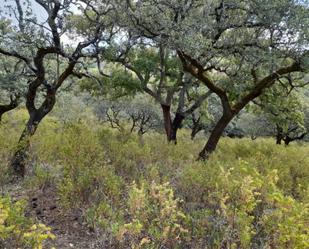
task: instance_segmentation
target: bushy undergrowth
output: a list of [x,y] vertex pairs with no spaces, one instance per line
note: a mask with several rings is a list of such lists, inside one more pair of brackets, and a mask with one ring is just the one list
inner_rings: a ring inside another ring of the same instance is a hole
[[[217,150],[207,162],[196,162],[196,156],[203,145],[204,140],[191,141],[186,131],[180,132],[177,146],[167,144],[164,136],[156,133],[139,136],[123,133],[103,127],[98,124],[84,122],[61,124],[51,117],[41,125],[32,142],[29,168],[36,169],[31,171],[28,182],[32,188],[42,188],[42,186],[55,186],[62,207],[68,211],[77,208],[83,210],[83,216],[92,230],[109,235],[120,248],[230,248],[277,248],[304,249],[309,247],[309,198],[309,144],[293,144],[287,147],[275,145],[273,139],[259,139],[252,141],[248,139],[222,139]],[[6,123],[1,128],[0,133],[1,139],[9,136],[10,140],[0,140],[1,149],[0,155],[3,168],[16,141],[19,128]]]
[[51,229],[43,224],[36,224],[30,219],[25,217],[25,202],[22,201],[12,202],[9,197],[0,197],[0,248],[22,248],[41,249],[43,246],[43,242],[48,239],[54,239],[55,237],[50,231]]

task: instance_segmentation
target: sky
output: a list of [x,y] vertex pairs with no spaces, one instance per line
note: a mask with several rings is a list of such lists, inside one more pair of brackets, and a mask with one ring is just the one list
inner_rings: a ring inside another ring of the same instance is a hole
[[[31,8],[33,12],[33,13],[38,19],[39,20],[43,21],[46,20],[47,16],[47,15],[44,9],[34,0],[29,0],[30,4],[31,4]],[[0,0],[0,10],[4,10],[6,9],[5,6],[11,5],[16,7],[15,0]],[[71,11],[76,12],[78,12],[77,8],[72,6]],[[26,0],[21,0],[19,1],[23,2]],[[4,16],[6,16],[5,14]]]
[[[30,0],[31,8],[34,14],[40,22],[44,22],[46,20],[47,16],[47,15],[43,8],[39,5],[33,0]],[[8,17],[10,16],[6,13],[4,12],[7,12],[7,6],[10,5],[16,7],[15,1],[13,0],[0,0],[0,9],[2,13],[0,13],[0,16]],[[16,19],[13,17],[9,18],[16,22]],[[21,0],[22,3],[25,0]]]
[[[16,8],[16,5],[15,0],[0,0],[0,18],[3,17],[8,18],[12,20],[13,24],[17,25],[17,20],[15,16],[13,15],[9,16],[8,6],[13,6],[11,7]],[[42,7],[34,0],[29,0],[31,7],[32,12],[33,14],[36,18],[38,22],[38,23],[43,24],[47,19],[47,14],[43,7]],[[61,39],[64,44],[67,45],[73,44],[78,41],[73,41],[66,36],[62,35]],[[71,10],[74,13],[78,13],[78,11],[77,7],[72,7]],[[22,2],[21,3],[25,1],[26,0],[19,0]]]

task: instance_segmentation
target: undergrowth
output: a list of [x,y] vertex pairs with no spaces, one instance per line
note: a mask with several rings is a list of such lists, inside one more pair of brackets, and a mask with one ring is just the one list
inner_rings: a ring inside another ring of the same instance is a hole
[[[118,248],[209,248],[213,249],[230,248],[278,248],[302,249],[309,248],[309,198],[309,144],[295,144],[286,147],[276,145],[272,138],[261,138],[256,140],[223,138],[220,143],[218,149],[207,162],[196,162],[196,156],[203,145],[205,139],[191,141],[186,131],[180,131],[177,146],[168,144],[162,134],[152,133],[141,136],[118,132],[98,123],[77,122],[62,124],[53,117],[45,120],[32,140],[26,184],[27,188],[36,189],[44,187],[54,187],[63,209],[70,212],[76,208],[83,210],[83,217],[91,230],[110,236]],[[20,121],[13,125],[5,120],[0,130],[0,147],[1,169],[4,173],[21,128],[22,115],[18,113]],[[1,178],[2,186],[5,182],[5,178]]]

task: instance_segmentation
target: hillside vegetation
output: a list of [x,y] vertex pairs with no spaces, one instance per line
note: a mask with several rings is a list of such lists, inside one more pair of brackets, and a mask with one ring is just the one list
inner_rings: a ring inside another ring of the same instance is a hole
[[[257,140],[224,138],[220,141],[218,150],[205,162],[196,161],[196,153],[205,139],[201,138],[192,141],[186,130],[182,130],[179,136],[177,145],[169,144],[163,134],[151,133],[141,136],[113,130],[93,119],[89,123],[81,121],[64,124],[52,116],[45,119],[31,143],[30,155],[27,164],[28,175],[24,182],[15,184],[8,183],[6,167],[21,130],[26,115],[24,111],[20,110],[3,120],[0,131],[1,184],[2,192],[11,197],[2,198],[0,202],[0,224],[1,244],[13,249],[11,239],[14,233],[15,239],[14,243],[22,248],[42,248],[39,241],[30,243],[25,238],[33,236],[38,240],[45,241],[46,249],[58,244],[57,248],[70,248],[70,244],[63,244],[59,247],[57,221],[44,225],[25,225],[44,223],[44,218],[36,213],[31,212],[37,193],[41,193],[42,199],[54,198],[55,209],[69,217],[77,213],[80,224],[89,234],[96,235],[87,241],[89,248],[274,248],[306,249],[309,245],[309,197],[309,143],[296,143],[286,147],[276,145],[273,139],[258,138]],[[86,248],[72,242],[76,248]],[[13,204],[18,199],[20,204]],[[16,234],[16,227],[21,230]],[[23,218],[25,212],[29,215]]]

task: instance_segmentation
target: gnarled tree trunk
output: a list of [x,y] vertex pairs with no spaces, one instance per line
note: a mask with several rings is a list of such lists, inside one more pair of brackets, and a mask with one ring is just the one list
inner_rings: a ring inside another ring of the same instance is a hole
[[229,114],[223,114],[223,115],[217,123],[213,130],[212,131],[208,140],[205,146],[201,152],[200,151],[198,160],[207,160],[210,154],[215,150],[220,139],[225,129],[228,125],[235,115]]
[[[49,93],[46,97],[45,101],[39,109],[31,109],[27,104],[28,111],[30,116],[23,131],[21,135],[18,143],[17,148],[11,160],[11,169],[13,174],[18,177],[24,177],[26,172],[26,162],[30,146],[30,139],[35,133],[40,123],[45,116],[53,109],[55,102],[55,96],[56,92],[52,91],[47,93]],[[30,90],[27,97],[27,101],[31,100],[33,97]]]
[[254,85],[248,92],[248,93],[241,97],[237,102],[232,105],[231,104],[228,97],[228,91],[225,89],[220,87],[206,72],[204,65],[200,62],[183,51],[179,50],[178,49],[177,53],[183,65],[184,70],[189,73],[197,79],[201,81],[213,92],[221,99],[223,110],[223,115],[212,132],[210,137],[206,145],[200,153],[198,158],[202,160],[207,160],[209,154],[214,151],[221,136],[225,128],[235,115],[238,113],[251,101],[263,94],[264,89],[271,87],[280,77],[293,72],[299,72],[303,71],[302,63],[298,60],[299,61],[294,61],[291,65],[282,67],[275,71],[262,78],[258,78],[256,74],[255,68],[251,68],[251,73],[253,77],[253,81]]
[[166,136],[169,143],[171,140],[172,124],[171,116],[170,111],[170,107],[169,105],[161,104],[161,106],[163,114],[164,128],[165,128]]
[[26,171],[25,170],[25,165],[30,145],[30,137],[34,135],[37,128],[41,120],[37,118],[33,117],[30,117],[21,135],[15,152],[11,162],[11,167],[13,171],[14,174],[19,177],[24,177]]

